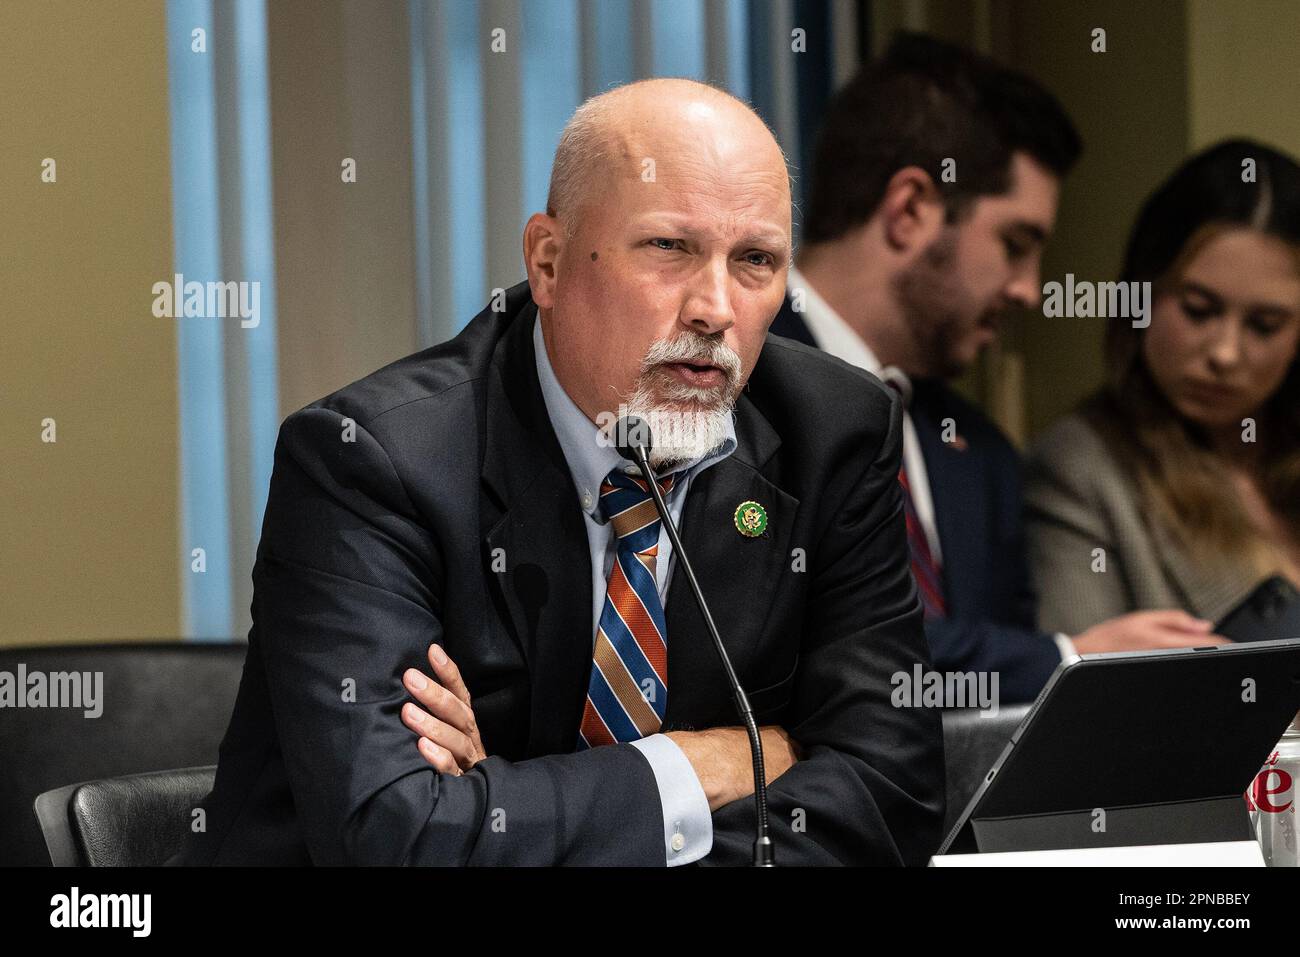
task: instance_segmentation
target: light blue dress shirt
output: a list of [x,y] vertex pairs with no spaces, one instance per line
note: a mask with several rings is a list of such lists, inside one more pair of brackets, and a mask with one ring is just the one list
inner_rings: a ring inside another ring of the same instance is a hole
[[[616,539],[613,529],[599,513],[599,489],[604,478],[617,466],[639,475],[639,471],[612,446],[598,442],[600,431],[575,404],[557,380],[547,354],[539,317],[535,322],[533,336],[538,376],[547,412],[567,461],[586,521],[592,572],[592,645],[605,600],[607,579],[616,557]],[[665,850],[668,866],[690,863],[706,856],[712,846],[712,823],[707,798],[691,764],[676,743],[663,734],[654,734],[630,743],[645,755],[654,773],[663,810]],[[685,465],[664,501],[675,523],[679,525],[689,485],[697,474],[733,453],[736,447],[734,423],[729,417],[726,438],[716,451]],[[667,532],[661,528],[656,569],[658,591],[664,608],[675,559]],[[670,656],[673,638],[671,632],[667,637]]]

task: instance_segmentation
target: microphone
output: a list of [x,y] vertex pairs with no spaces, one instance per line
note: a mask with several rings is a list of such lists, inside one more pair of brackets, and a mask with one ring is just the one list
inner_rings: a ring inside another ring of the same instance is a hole
[[731,663],[675,525],[668,511],[649,460],[652,442],[649,425],[640,417],[629,415],[617,420],[615,436],[618,452],[639,467],[646,482],[658,513],[700,609],[733,692],[735,706],[747,730],[750,744],[755,784],[754,792],[757,819],[756,836],[753,848],[753,867],[775,867],[774,847],[769,834],[767,796],[761,737],[750,704]]

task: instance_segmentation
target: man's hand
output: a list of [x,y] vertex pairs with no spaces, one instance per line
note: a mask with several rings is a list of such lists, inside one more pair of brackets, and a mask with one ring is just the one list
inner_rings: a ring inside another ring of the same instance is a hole
[[[418,669],[408,669],[403,676],[404,686],[423,708],[408,702],[402,709],[402,721],[417,734],[417,746],[426,760],[440,772],[461,775],[487,756],[479,734],[468,691],[457,667],[437,643],[429,645],[429,660],[435,677],[432,681]],[[707,796],[711,811],[753,793],[753,771],[747,733],[743,727],[724,727],[695,732],[671,732],[667,734],[681,749],[691,763]],[[800,746],[778,725],[760,727],[767,784],[771,783],[803,756]]]
[[1181,610],[1163,610],[1134,612],[1110,619],[1092,627],[1071,640],[1079,654],[1200,646],[1230,643],[1229,639],[1212,634],[1213,623],[1193,616]]
[[[751,795],[754,791],[754,772],[747,730],[742,727],[722,727],[695,732],[667,732],[667,736],[679,746],[690,762],[705,792],[711,812],[731,802]],[[759,727],[763,748],[765,779],[769,785],[802,757],[802,749],[779,725]]]
[[427,711],[410,702],[402,707],[402,721],[418,735],[417,746],[426,760],[440,772],[459,775],[487,756],[482,744],[471,705],[471,698],[457,667],[437,643],[430,645],[428,656],[434,675],[433,682],[417,669],[408,669],[403,676],[404,685],[410,693]]

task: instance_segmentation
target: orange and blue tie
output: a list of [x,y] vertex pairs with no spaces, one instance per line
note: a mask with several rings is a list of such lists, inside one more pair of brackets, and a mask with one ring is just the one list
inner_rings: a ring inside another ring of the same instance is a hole
[[[617,467],[602,481],[600,497],[601,514],[612,524],[617,538],[616,556],[607,583],[606,595],[596,633],[589,686],[576,750],[639,739],[657,732],[663,723],[667,696],[667,639],[665,618],[658,591],[656,569],[661,523],[645,479],[627,475]],[[659,480],[660,489],[665,497],[673,486],[673,475]]]

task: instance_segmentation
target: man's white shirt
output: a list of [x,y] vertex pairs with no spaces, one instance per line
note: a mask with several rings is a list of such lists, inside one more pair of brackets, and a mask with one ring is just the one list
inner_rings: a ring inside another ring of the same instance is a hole
[[[602,480],[615,467],[631,467],[608,442],[600,443],[598,427],[578,408],[559,383],[549,359],[539,317],[534,320],[533,339],[537,371],[544,404],[569,468],[585,519],[592,575],[592,641],[606,598],[607,580],[616,557],[617,541],[612,525],[600,514],[599,491]],[[694,862],[710,853],[713,838],[711,814],[706,794],[688,758],[674,740],[659,732],[628,743],[643,753],[654,775],[663,813],[666,863],[670,867]],[[680,525],[686,497],[696,475],[732,454],[737,446],[734,424],[729,418],[725,439],[720,447],[680,468],[676,482],[664,501],[674,522]],[[663,607],[667,608],[667,594],[676,559],[669,536],[661,526],[655,581]],[[670,655],[673,635],[667,635]]]

